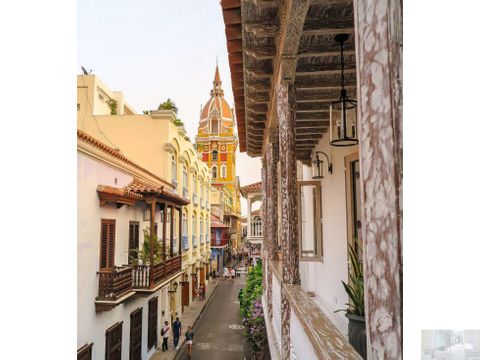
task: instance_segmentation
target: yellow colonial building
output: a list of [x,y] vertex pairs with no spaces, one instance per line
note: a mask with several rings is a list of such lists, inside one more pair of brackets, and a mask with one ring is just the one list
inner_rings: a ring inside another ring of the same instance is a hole
[[[236,174],[236,153],[238,141],[234,131],[235,127],[235,120],[233,110],[224,98],[224,92],[221,85],[222,83],[217,65],[215,71],[213,87],[210,93],[210,98],[201,110],[198,132],[196,139],[196,148],[201,158],[208,166],[210,170],[212,187],[223,195],[211,197],[218,200],[211,204],[223,208],[219,213],[221,221],[229,226],[229,242],[228,249],[234,253],[240,244],[239,219],[241,211],[240,202],[240,187],[239,180]],[[216,239],[212,238],[212,245],[215,249],[214,243]]]

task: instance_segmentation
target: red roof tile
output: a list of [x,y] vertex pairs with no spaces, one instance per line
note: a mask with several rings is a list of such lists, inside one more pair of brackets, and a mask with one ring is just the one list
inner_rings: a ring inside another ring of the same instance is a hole
[[252,193],[262,192],[262,182],[258,182],[256,183],[250,184],[243,187],[242,186],[240,190],[242,194],[245,198],[245,194]]

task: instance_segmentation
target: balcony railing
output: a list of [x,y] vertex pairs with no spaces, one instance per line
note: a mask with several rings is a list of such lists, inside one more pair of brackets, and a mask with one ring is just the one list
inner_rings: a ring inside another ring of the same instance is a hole
[[224,246],[228,245],[228,239],[212,239],[211,244],[211,246]]
[[193,204],[194,206],[198,206],[198,202],[197,195],[196,193],[193,193],[192,198]]
[[189,194],[188,188],[184,187],[183,186],[183,190],[182,193],[184,198],[188,198]]
[[99,276],[99,290],[97,300],[105,300],[114,301],[121,297],[132,289],[132,268],[129,266],[122,267],[115,267],[109,270],[103,270],[96,272]]
[[262,221],[260,220],[255,220],[251,222],[250,231],[250,236],[253,237],[262,237],[262,232],[263,234],[262,227]]
[[192,243],[194,248],[197,247],[197,241],[196,236],[194,233],[192,236]]
[[150,289],[150,271],[153,271],[153,286],[157,285],[171,275],[175,274],[177,272],[181,271],[181,256],[175,256],[159,264],[154,264],[153,267],[149,265],[134,265],[133,268],[132,275],[133,289]]
[[201,198],[200,201],[200,205],[203,210],[205,207],[205,203],[203,198]]

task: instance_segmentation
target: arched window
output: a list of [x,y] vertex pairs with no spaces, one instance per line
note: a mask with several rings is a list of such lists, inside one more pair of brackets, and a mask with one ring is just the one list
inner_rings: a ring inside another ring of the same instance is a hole
[[196,176],[197,175],[193,174],[192,179],[192,194],[196,194],[196,187],[197,183],[196,180]]
[[183,183],[183,187],[187,189],[188,187],[188,176],[187,169],[184,165],[183,167],[183,180],[182,178]]
[[222,178],[226,178],[227,176],[227,170],[226,165],[222,165],[220,171],[221,172],[220,177]]
[[219,123],[218,119],[212,119],[211,122],[211,133],[214,134],[218,134],[219,132]]
[[212,172],[212,178],[215,179],[217,178],[217,166],[212,166],[211,170]]
[[213,150],[212,153],[212,161],[218,161],[218,152],[217,150]]
[[182,231],[184,235],[188,237],[188,228],[187,213],[185,212],[183,212],[182,219]]

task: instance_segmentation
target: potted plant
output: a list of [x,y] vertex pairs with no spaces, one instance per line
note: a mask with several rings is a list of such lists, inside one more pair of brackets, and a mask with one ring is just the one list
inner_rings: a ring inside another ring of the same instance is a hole
[[348,244],[348,256],[350,265],[349,274],[349,282],[348,284],[342,281],[342,283],[350,301],[344,305],[348,308],[335,311],[345,311],[349,321],[348,328],[348,332],[349,342],[362,357],[364,359],[366,359],[366,339],[365,316],[364,289],[363,267],[359,259],[359,252],[358,254],[359,245],[358,241],[354,236],[354,244]]

